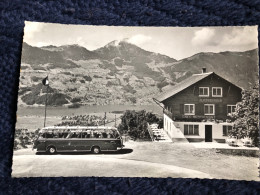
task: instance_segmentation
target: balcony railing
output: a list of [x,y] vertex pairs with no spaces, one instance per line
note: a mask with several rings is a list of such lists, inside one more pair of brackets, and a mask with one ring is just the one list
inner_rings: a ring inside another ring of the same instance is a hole
[[166,109],[164,109],[163,112],[165,114],[172,119],[173,119],[173,113],[170,111]]
[[174,121],[189,121],[195,122],[211,121],[220,122],[233,121],[229,119],[231,118],[229,117],[217,117],[214,115],[187,115],[183,114],[175,115],[170,111],[166,109],[164,109],[163,112],[165,114]]

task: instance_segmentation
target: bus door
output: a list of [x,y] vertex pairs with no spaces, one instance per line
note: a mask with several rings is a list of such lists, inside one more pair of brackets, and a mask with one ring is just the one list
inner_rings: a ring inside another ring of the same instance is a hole
[[105,141],[104,139],[104,144],[106,149],[104,150],[117,150],[116,141],[115,139],[106,139]]
[[70,135],[70,132],[66,130],[63,130],[65,131],[61,133],[60,132],[59,137],[56,144],[57,147],[57,151],[69,151],[73,149],[73,145],[70,138],[69,139]]
[[112,133],[109,134],[108,132],[106,136],[103,140],[103,145],[104,143],[103,150],[117,150],[116,138],[115,137]]

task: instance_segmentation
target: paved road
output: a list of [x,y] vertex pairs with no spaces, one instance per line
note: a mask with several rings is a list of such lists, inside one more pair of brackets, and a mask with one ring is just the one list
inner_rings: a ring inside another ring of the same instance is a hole
[[39,177],[78,176],[96,176],[119,177],[176,177],[199,178],[217,178],[234,179],[257,180],[257,158],[227,156],[219,154],[216,154],[214,150],[204,149],[197,149],[190,144],[178,145],[170,143],[126,143],[126,148],[116,153],[107,153],[96,155],[88,153],[63,153],[55,155],[37,155],[30,149],[23,149],[14,152],[13,161],[13,167],[12,177]]

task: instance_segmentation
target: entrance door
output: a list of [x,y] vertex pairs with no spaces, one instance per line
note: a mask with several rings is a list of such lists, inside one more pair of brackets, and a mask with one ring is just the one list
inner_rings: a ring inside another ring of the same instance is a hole
[[205,142],[212,142],[212,125],[205,125]]

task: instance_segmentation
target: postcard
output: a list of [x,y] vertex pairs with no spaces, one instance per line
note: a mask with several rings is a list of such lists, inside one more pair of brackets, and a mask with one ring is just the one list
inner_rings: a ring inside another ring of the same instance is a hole
[[137,27],[72,25],[32,22],[26,21],[24,30],[18,98],[17,120],[14,139],[14,149],[12,171],[12,177],[136,177],[209,178],[237,180],[259,180],[259,134],[258,39],[258,26],[198,27]]

